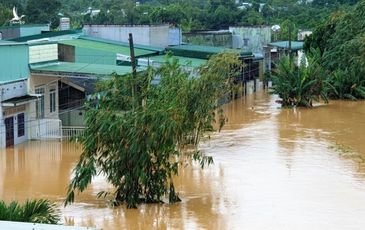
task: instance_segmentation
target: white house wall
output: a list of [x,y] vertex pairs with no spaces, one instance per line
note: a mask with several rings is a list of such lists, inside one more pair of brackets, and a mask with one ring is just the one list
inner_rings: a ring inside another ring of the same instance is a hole
[[[27,82],[28,81],[24,80],[22,81],[14,82],[0,85],[0,103],[3,101],[13,98],[23,96],[27,94]],[[4,120],[5,118],[13,116],[15,117],[20,113],[24,113],[25,115],[25,122],[27,125],[28,117],[28,107],[27,107],[22,111],[16,112],[13,114],[6,115],[4,116],[5,107],[0,104],[0,148],[4,148],[6,145],[5,125]],[[18,120],[14,119],[14,144],[22,143],[25,139],[26,141],[26,136],[27,132],[25,130],[25,136],[23,137],[18,138],[16,133],[17,129],[17,121]]]
[[27,94],[27,80],[21,80],[23,81],[19,81],[5,84],[0,85],[0,101],[4,101],[13,98],[23,96]]
[[[31,75],[30,79],[29,80],[29,89],[31,93],[35,93],[35,89],[40,87],[44,87],[45,92],[44,95],[44,118],[51,119],[59,119],[59,117],[58,112],[59,114],[58,106],[59,108],[58,101],[58,78],[54,77],[50,77],[42,76]],[[50,91],[53,87],[55,88],[56,96],[56,108],[55,112],[50,113]],[[35,104],[32,105],[30,109],[30,114],[32,120],[36,119],[36,108]]]

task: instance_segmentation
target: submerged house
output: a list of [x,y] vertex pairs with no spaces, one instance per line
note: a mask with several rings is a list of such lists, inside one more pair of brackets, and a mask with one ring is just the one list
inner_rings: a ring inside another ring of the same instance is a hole
[[1,102],[0,111],[0,147],[8,147],[23,142],[28,138],[29,126],[30,103],[37,98],[28,94],[27,85],[27,81],[29,77],[28,60],[28,48],[27,44],[10,42],[4,41],[0,41],[0,104]]
[[[116,73],[123,76],[132,73],[130,48],[128,42],[113,41],[95,37],[85,36],[79,31],[65,31],[51,32],[15,38],[10,41],[1,41],[0,52],[8,55],[0,55],[0,89],[2,93],[0,99],[2,104],[0,112],[1,130],[5,135],[1,135],[0,148],[20,143],[26,140],[35,139],[63,138],[76,134],[84,128],[84,110],[83,105],[88,95],[94,94],[96,81],[100,79],[108,79],[111,73]],[[210,56],[228,50],[227,48],[192,45],[179,45],[163,47],[135,44],[134,51],[138,65],[138,71],[143,71],[147,66],[158,67],[167,61],[166,54],[170,54],[171,58],[177,59],[182,68],[194,74],[198,74],[198,67],[207,62]],[[262,67],[262,58],[256,56],[250,52],[240,52],[240,59],[246,64],[246,68],[235,82],[240,85],[240,91],[233,97],[251,93],[260,88],[260,78],[263,74]],[[141,34],[134,34],[134,38],[139,38]]]
[[305,63],[306,61],[303,49],[304,43],[305,42],[299,41],[290,41],[292,42],[286,41],[276,41],[278,42],[273,42],[268,44],[269,49],[268,50],[266,55],[270,55],[270,58],[271,62],[275,64],[277,62],[283,57],[289,55],[291,52],[295,59],[295,63],[298,65],[302,64],[301,63],[303,58],[304,58]]
[[6,135],[0,135],[0,147],[9,147],[20,143],[30,139],[55,138],[60,137],[60,123],[57,112],[57,95],[56,88],[47,83],[42,83],[43,87],[43,91],[32,90],[31,78],[29,68],[29,64],[32,60],[34,51],[27,43],[19,43],[4,41],[0,43],[0,73],[1,94],[0,125],[1,132]]
[[195,45],[182,45],[169,47],[166,49],[171,52],[177,59],[191,59],[191,63],[196,65],[199,63],[206,62],[212,55],[228,51],[233,52],[237,52],[241,61],[246,65],[242,72],[240,76],[236,77],[235,83],[241,87],[234,97],[238,97],[241,95],[245,95],[250,94],[258,90],[263,87],[261,80],[263,79],[263,57],[259,56],[255,56],[252,52],[241,52],[237,50],[220,47],[205,46]]

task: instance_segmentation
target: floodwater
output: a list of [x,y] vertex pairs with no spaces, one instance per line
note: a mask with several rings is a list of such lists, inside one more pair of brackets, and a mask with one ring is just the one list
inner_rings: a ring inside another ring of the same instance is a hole
[[215,163],[202,171],[197,165],[182,168],[180,175],[174,182],[183,202],[177,204],[143,205],[134,210],[129,210],[124,207],[114,208],[109,207],[107,202],[96,198],[96,194],[103,189],[111,189],[101,176],[96,178],[86,192],[78,196],[76,203],[65,208],[61,207],[73,167],[82,149],[80,145],[64,142],[40,142],[34,141],[5,150],[0,150],[0,199],[9,200],[24,200],[28,198],[46,198],[57,202],[63,215],[62,222],[69,225],[88,226],[106,229],[274,229],[282,230],[305,229],[315,230],[332,229],[365,229],[365,102],[336,101],[324,106],[320,105],[313,109],[278,109],[279,105],[275,103],[276,98],[262,93],[237,100],[225,106],[228,122],[223,131],[215,134],[201,145],[201,150],[208,155],[213,156]]

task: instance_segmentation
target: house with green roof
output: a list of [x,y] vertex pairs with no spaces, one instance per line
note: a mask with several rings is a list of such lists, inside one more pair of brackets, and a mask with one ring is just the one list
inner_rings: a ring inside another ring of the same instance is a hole
[[[130,57],[130,49],[128,44],[100,39],[85,37],[79,37],[81,38],[69,40],[60,41],[58,45],[59,49],[59,55],[60,61],[69,62],[84,63],[97,64],[116,65],[120,65],[125,64],[130,65],[129,59]],[[134,51],[137,58],[142,57],[146,57],[162,53],[164,49],[153,48],[155,47],[140,46],[136,46]]]
[[275,41],[277,42],[272,42],[268,44],[268,45],[270,49],[270,53],[267,55],[270,55],[271,62],[275,63],[280,60],[283,56],[289,55],[290,52],[294,57],[297,60],[294,62],[298,64],[296,65],[300,65],[301,59],[306,57],[305,56],[303,50],[304,42],[300,41]]
[[24,43],[18,43],[6,41],[0,41],[0,134],[0,148],[8,147],[22,142],[28,139],[29,131],[29,117],[31,104],[37,97],[28,94],[28,80],[29,76],[28,61],[28,46]]
[[240,50],[221,47],[216,47],[197,45],[190,45],[186,44],[188,45],[183,45],[168,47],[167,51],[172,53],[175,57],[184,57],[181,59],[191,59],[193,63],[197,63],[196,59],[201,60],[208,60],[210,56],[220,53],[225,52],[236,52],[240,59],[245,65],[245,67],[241,75],[236,80],[237,84],[241,85],[244,94],[250,93],[255,91],[262,86],[258,86],[260,82],[259,79],[263,79],[264,66],[263,65],[263,56],[258,56],[251,52],[247,52]]

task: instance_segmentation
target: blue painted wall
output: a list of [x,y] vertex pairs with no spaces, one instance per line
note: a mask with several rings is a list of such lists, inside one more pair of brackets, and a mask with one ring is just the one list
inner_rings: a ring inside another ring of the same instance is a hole
[[29,78],[28,57],[29,57],[28,52],[28,46],[25,44],[10,44],[0,43],[0,83],[15,81],[21,79]]

